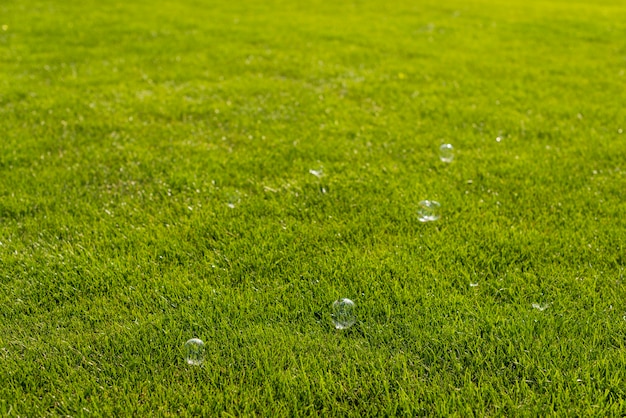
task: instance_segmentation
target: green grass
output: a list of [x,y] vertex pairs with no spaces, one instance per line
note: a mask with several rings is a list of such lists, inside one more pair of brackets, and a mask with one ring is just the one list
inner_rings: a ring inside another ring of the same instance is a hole
[[[615,416],[626,414],[626,6],[623,1],[458,0],[240,1],[96,1],[10,0],[0,3],[0,416],[177,416],[181,415],[262,416],[500,416],[504,415]],[[356,302],[359,322],[349,330],[335,331],[330,320],[330,303],[343,296]],[[192,336],[205,340],[208,354],[203,367],[186,366],[181,346]],[[443,218],[427,225],[417,221],[417,203],[424,198],[441,201]],[[458,150],[453,164],[440,163],[436,149],[447,141]],[[308,172],[322,168],[321,180]],[[549,304],[543,312],[532,303]]]

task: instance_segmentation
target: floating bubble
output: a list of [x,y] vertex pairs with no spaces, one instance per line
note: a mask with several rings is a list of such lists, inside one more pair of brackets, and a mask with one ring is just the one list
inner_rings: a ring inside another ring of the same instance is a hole
[[[308,173],[314,176],[318,179],[321,179],[325,177],[325,174],[322,167],[317,168],[319,169],[310,169]],[[324,194],[328,193],[328,186],[323,184],[321,184],[320,186],[319,184],[319,189],[320,193]]]
[[440,203],[435,201],[427,200],[423,200],[419,202],[418,215],[418,220],[421,222],[431,222],[440,219]]
[[323,169],[321,168],[317,169],[310,169],[309,172],[311,174],[319,179],[320,179],[324,176]]
[[192,338],[186,342],[184,346],[185,352],[185,359],[188,364],[194,366],[199,366],[203,363],[204,359],[204,354],[205,350],[203,341],[197,338]]
[[442,144],[439,148],[439,157],[442,162],[449,163],[453,161],[454,157],[454,147],[450,144]]
[[343,298],[336,301],[332,304],[332,319],[336,329],[345,329],[350,327],[356,323],[356,319],[354,311],[355,310],[355,306],[354,302],[347,298]]
[[496,136],[496,142],[501,142],[502,141],[502,137],[498,136],[497,138]]
[[241,201],[241,193],[238,191],[233,191],[227,195],[227,203],[226,203],[229,208],[234,209]]

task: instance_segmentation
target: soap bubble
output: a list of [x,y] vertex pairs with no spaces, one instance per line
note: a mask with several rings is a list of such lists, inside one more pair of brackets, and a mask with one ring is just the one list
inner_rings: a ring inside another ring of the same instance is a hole
[[236,190],[227,194],[227,206],[232,209],[234,209],[241,201],[241,193]]
[[449,163],[453,161],[454,157],[454,147],[450,144],[442,144],[439,148],[439,156],[441,161],[447,163]]
[[336,329],[345,329],[350,327],[356,323],[356,318],[354,313],[355,307],[354,302],[347,298],[343,298],[336,301],[332,304],[332,319]]
[[419,202],[418,214],[418,218],[420,222],[428,222],[435,221],[440,219],[440,203],[435,201],[427,200],[423,200]]
[[[325,177],[325,174],[322,167],[320,167],[316,169],[310,169],[309,172],[312,175],[321,180]],[[328,186],[323,184],[321,184],[320,186],[319,184],[319,189],[320,193],[325,194],[328,192]]]
[[310,168],[309,173],[320,179],[324,176],[324,173],[322,168],[317,168],[319,169],[311,169]]
[[192,338],[186,342],[184,346],[185,352],[185,359],[188,364],[194,366],[199,366],[203,363],[204,359],[204,354],[205,350],[203,341],[197,338]]

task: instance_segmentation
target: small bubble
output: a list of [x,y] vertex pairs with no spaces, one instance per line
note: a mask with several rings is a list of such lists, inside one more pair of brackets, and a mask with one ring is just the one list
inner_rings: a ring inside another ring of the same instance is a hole
[[435,221],[440,219],[440,203],[436,201],[427,200],[423,200],[419,202],[418,215],[418,220],[421,222],[428,222]]
[[501,142],[502,140],[503,139],[499,136],[497,137],[496,138],[496,142]]
[[544,311],[544,310],[548,309],[549,305],[550,304],[546,304],[532,303],[532,307],[540,311]]
[[227,197],[227,202],[226,204],[229,208],[234,209],[241,201],[241,194],[238,190],[233,192],[229,193]]
[[454,149],[452,145],[450,144],[442,144],[439,148],[439,157],[442,162],[449,163],[453,161],[454,157]]
[[309,172],[311,174],[318,178],[322,178],[324,174],[322,169],[321,168],[316,170],[314,169],[310,169]]
[[622,134],[623,132],[624,131],[620,128],[619,130],[618,128],[618,134]]
[[470,283],[470,287],[477,287],[480,285],[477,283]]
[[331,314],[333,323],[336,329],[345,329],[350,327],[356,323],[356,319],[354,311],[355,310],[355,306],[354,302],[347,298],[343,298],[336,301],[332,305],[332,314]]
[[197,338],[192,338],[186,342],[184,346],[185,352],[185,359],[188,364],[194,366],[199,366],[203,364],[204,358],[204,354],[205,350],[203,341]]

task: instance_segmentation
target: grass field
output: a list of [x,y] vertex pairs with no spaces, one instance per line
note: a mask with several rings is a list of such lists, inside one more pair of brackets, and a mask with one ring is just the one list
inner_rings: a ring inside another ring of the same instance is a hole
[[[473,416],[618,416],[626,413],[626,2],[615,0],[472,0],[220,1],[6,0],[0,3],[0,415],[5,416]],[[332,302],[344,296],[356,302],[357,322],[350,329],[335,330],[329,316]],[[182,345],[193,336],[205,341],[206,357],[202,367],[186,365]],[[441,220],[419,223],[417,203],[425,198],[441,202]],[[453,143],[457,154],[451,165],[438,161],[438,146]]]

